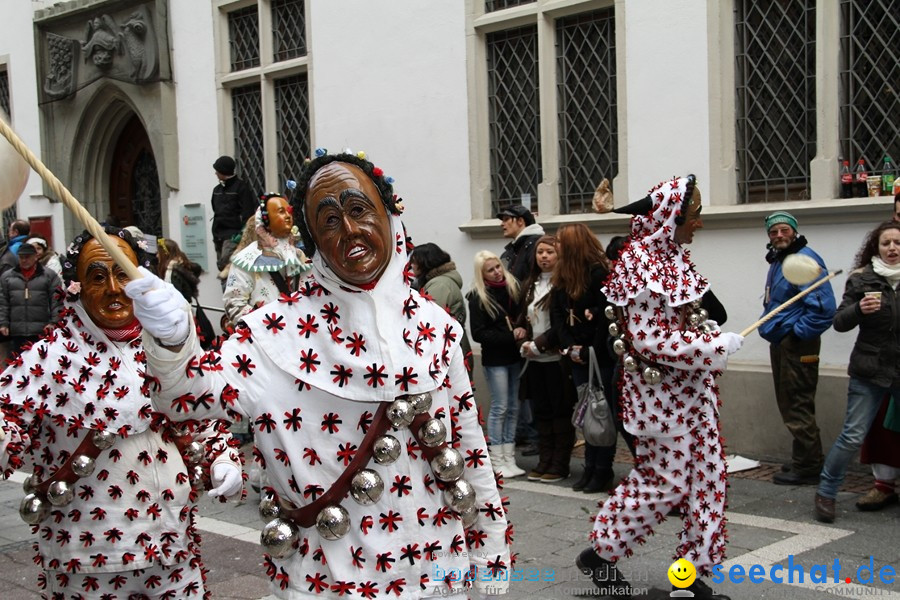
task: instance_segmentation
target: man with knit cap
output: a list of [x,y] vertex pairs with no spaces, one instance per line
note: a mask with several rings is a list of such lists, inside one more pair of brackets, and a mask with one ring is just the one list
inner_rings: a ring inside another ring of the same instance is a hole
[[257,196],[245,181],[235,175],[236,164],[232,156],[222,155],[212,164],[219,182],[212,191],[211,204],[214,214],[212,232],[217,258],[216,264],[219,271],[226,267],[240,237],[245,223],[255,212],[258,206]]
[[[813,485],[817,483],[824,460],[819,430],[815,418],[815,397],[817,384],[821,334],[831,326],[836,307],[833,291],[830,284],[821,286],[759,327],[760,335],[770,343],[770,356],[777,404],[784,423],[793,437],[792,462],[783,466],[782,471],[774,475],[774,483],[781,485]],[[798,220],[786,211],[777,211],[764,219],[769,240],[766,259],[770,266],[767,274],[763,315],[785,302],[807,287],[794,285],[785,279],[782,269],[783,259],[792,253],[803,254],[815,260],[823,271],[827,270],[823,259],[807,245],[807,239],[798,233]]]

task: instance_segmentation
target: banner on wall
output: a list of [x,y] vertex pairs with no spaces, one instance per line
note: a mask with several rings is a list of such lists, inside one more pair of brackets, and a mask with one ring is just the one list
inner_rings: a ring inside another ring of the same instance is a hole
[[189,259],[199,264],[204,271],[208,271],[207,242],[208,229],[206,225],[205,206],[199,203],[186,205],[181,207],[181,239],[180,244],[182,249]]

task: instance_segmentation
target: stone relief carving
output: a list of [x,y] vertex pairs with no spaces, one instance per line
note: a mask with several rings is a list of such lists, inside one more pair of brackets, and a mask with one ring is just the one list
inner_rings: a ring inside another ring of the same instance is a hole
[[133,81],[138,82],[149,80],[158,73],[158,54],[155,33],[152,26],[152,21],[146,6],[142,6],[128,17],[121,27],[121,33],[131,64],[130,76]]
[[104,14],[100,16],[91,18],[88,22],[85,29],[85,39],[81,45],[85,62],[92,61],[95,66],[102,71],[107,71],[112,67],[115,56],[123,53],[123,45],[121,37],[114,19],[109,15]]
[[49,53],[49,69],[44,81],[43,88],[46,94],[53,98],[65,97],[73,93],[75,84],[77,64],[77,41],[48,32],[46,37]]

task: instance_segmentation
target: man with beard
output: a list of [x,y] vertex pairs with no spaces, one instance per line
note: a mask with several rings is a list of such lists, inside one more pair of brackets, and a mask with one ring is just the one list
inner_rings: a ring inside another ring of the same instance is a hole
[[[12,358],[0,381],[0,466],[6,479],[18,468],[31,471],[20,513],[37,534],[35,562],[44,570],[37,583],[47,598],[111,599],[142,598],[205,598],[205,572],[199,552],[199,536],[194,523],[197,493],[211,482],[210,496],[226,497],[241,493],[240,454],[228,445],[229,436],[220,423],[191,421],[176,423],[151,408],[149,395],[153,382],[145,376],[141,329],[123,289],[130,279],[96,240],[85,231],[70,246],[63,267],[68,288],[62,322],[44,338]],[[135,264],[149,265],[149,257],[124,229],[105,228],[113,243]]]
[[488,456],[460,346],[462,326],[441,307],[411,289],[401,205],[383,171],[359,154],[329,154],[320,148],[298,178],[295,211],[306,251],[312,255],[312,270],[298,291],[243,316],[243,326],[216,351],[203,355],[186,320],[186,303],[149,273],[126,288],[144,328],[151,374],[161,383],[153,401],[162,412],[214,417],[237,411],[254,423],[256,446],[269,482],[259,508],[271,518],[263,530],[264,568],[279,599],[318,595],[372,598],[466,598],[470,585],[490,594],[504,593],[508,585],[510,531]]
[[[831,283],[821,286],[759,327],[759,333],[770,345],[770,356],[776,399],[784,424],[793,437],[792,462],[783,466],[773,479],[778,485],[814,485],[818,483],[824,459],[820,434],[815,418],[815,396],[817,387],[821,334],[831,326],[837,308]],[[787,301],[808,286],[797,286],[786,280],[781,270],[784,258],[795,253],[811,257],[825,273],[827,269],[822,258],[808,246],[806,238],[798,233],[798,220],[790,213],[779,211],[768,216],[765,221],[769,241],[766,259],[770,266],[767,274],[763,315]]]

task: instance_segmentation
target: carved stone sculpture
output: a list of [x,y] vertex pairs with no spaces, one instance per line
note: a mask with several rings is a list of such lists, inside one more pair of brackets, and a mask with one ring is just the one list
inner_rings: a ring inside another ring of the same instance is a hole
[[123,44],[114,19],[109,15],[104,14],[89,20],[86,26],[85,39],[82,43],[82,49],[84,53],[86,62],[90,59],[96,67],[103,71],[107,70],[112,66],[115,56],[123,53]]
[[46,94],[53,98],[59,98],[67,96],[73,93],[75,84],[77,63],[77,41],[48,32],[46,39],[48,51],[49,65],[48,73],[45,78],[43,87]]

